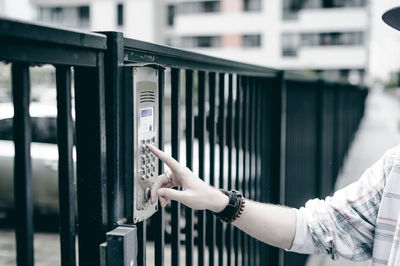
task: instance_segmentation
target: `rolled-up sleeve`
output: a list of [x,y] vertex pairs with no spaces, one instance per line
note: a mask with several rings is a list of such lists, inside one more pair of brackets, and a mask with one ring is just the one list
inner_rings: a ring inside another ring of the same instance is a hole
[[336,192],[332,197],[328,197],[323,200],[317,199],[309,200],[304,207],[297,210],[296,232],[292,246],[288,251],[309,254],[323,254],[330,255],[333,260],[342,257],[352,260],[361,261],[370,258],[372,254],[373,241],[375,224],[381,200],[386,177],[384,170],[385,156],[368,169],[367,169],[358,181]]

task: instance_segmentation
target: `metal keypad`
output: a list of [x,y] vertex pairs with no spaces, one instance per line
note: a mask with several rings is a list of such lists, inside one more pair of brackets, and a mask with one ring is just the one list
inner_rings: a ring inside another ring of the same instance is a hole
[[147,148],[146,144],[155,144],[155,137],[152,137],[152,139],[145,139],[140,141],[141,146],[140,148],[140,152],[141,162],[139,166],[139,173],[141,177],[142,180],[145,180],[156,175],[155,171],[156,171],[155,167],[154,166],[156,157],[150,152],[151,151]]

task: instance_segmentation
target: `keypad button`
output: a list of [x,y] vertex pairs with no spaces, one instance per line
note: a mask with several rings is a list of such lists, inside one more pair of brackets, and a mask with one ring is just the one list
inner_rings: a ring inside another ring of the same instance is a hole
[[141,178],[143,180],[145,180],[146,176],[144,175],[142,175]]
[[146,142],[147,143],[149,144],[150,143],[150,139],[147,139]]

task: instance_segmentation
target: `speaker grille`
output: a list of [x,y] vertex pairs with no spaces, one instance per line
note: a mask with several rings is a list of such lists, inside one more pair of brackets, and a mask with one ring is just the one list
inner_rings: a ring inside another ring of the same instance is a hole
[[140,94],[140,103],[147,103],[145,102],[154,103],[155,101],[155,93],[152,91],[142,91]]

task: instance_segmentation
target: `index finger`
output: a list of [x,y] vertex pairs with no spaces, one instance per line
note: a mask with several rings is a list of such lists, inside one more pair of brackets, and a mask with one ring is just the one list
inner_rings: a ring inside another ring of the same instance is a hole
[[182,166],[173,158],[164,152],[160,150],[154,146],[150,144],[147,144],[147,146],[154,155],[155,155],[166,164],[167,164],[169,168],[173,171],[179,171]]

